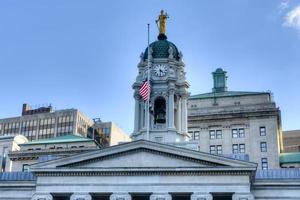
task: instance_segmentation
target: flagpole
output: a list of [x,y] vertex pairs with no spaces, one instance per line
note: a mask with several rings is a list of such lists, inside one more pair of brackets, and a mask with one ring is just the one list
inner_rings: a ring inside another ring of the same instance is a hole
[[[150,134],[149,132],[150,128],[150,109],[149,111],[150,107],[150,91],[151,93],[150,89],[148,92],[147,105],[147,140],[150,140]],[[150,87],[150,50],[149,46],[150,36],[150,25],[149,23],[147,24],[148,30],[148,58],[148,77],[147,79],[148,83],[148,87]]]

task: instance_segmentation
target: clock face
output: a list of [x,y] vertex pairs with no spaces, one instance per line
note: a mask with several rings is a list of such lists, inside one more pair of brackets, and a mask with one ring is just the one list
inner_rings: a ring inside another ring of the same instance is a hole
[[154,66],[154,72],[156,76],[161,77],[165,76],[167,73],[167,66],[163,64],[158,64]]

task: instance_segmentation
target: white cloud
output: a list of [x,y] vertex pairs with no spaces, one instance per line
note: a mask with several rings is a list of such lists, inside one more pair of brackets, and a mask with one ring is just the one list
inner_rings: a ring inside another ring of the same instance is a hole
[[295,29],[299,31],[300,33],[300,5],[297,6],[289,12],[286,14],[283,25],[287,27],[290,27]]

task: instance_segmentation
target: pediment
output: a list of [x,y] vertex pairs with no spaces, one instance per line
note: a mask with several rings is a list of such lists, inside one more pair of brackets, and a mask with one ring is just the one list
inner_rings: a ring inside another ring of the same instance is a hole
[[112,171],[118,169],[149,169],[153,170],[172,169],[206,169],[210,168],[221,169],[235,168],[244,169],[255,169],[257,164],[249,162],[232,159],[191,150],[174,146],[142,140],[132,142],[114,146],[96,151],[79,154],[65,158],[50,161],[42,163],[38,163],[31,166],[32,171],[59,170],[73,169],[74,170],[100,170]]

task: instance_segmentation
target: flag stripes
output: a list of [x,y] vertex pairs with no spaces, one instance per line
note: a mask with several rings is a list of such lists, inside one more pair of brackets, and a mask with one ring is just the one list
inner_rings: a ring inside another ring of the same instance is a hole
[[145,101],[147,101],[149,99],[150,93],[150,85],[146,79],[142,85],[139,91],[140,94],[144,100]]

